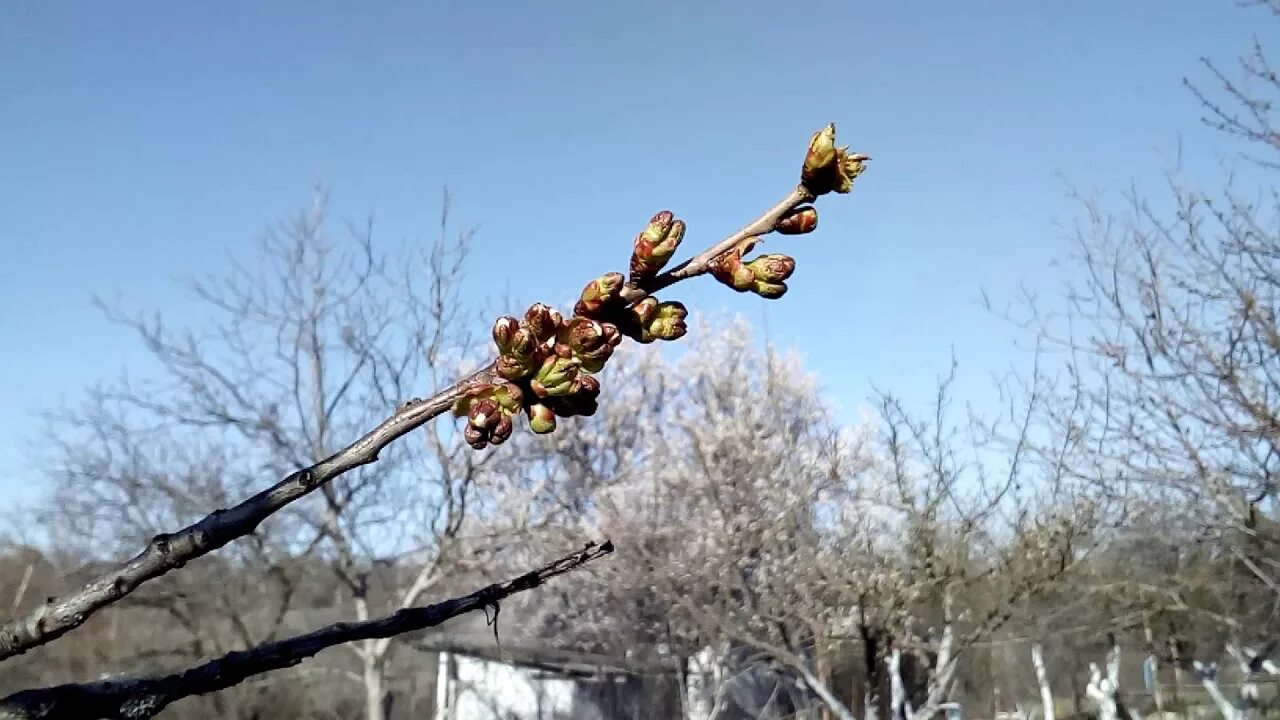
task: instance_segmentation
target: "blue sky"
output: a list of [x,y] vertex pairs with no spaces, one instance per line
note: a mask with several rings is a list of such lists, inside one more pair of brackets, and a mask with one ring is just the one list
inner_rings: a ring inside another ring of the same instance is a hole
[[314,181],[329,185],[337,213],[352,220],[374,210],[385,238],[431,237],[443,185],[454,192],[456,219],[479,227],[472,275],[486,278],[485,292],[564,302],[589,276],[624,267],[631,238],[655,210],[669,207],[690,222],[689,247],[701,246],[732,230],[789,189],[810,131],[835,120],[842,140],[875,159],[853,195],[823,201],[819,233],[784,243],[800,263],[789,296],[777,304],[732,294],[705,280],[672,295],[703,309],[728,308],[766,319],[773,339],[801,349],[840,405],[854,407],[875,383],[923,403],[954,348],[961,363],[961,400],[989,400],[989,374],[1021,361],[1009,344],[1014,333],[977,305],[981,289],[1006,298],[1022,283],[1051,289],[1062,277],[1049,261],[1067,251],[1059,225],[1079,215],[1063,183],[1116,194],[1135,180],[1156,190],[1180,136],[1194,161],[1210,168],[1224,147],[1197,125],[1198,109],[1181,82],[1204,54],[1229,64],[1257,32],[1273,32],[1265,14],[1222,1],[1027,3],[999,2],[833,3],[725,2],[548,2],[73,3],[52,1],[0,4],[0,328],[0,498],[32,498],[44,479],[28,464],[33,414],[141,362],[138,346],[89,305],[95,293],[182,317],[192,305],[175,278],[221,266],[229,252],[245,252],[262,227],[302,206]]

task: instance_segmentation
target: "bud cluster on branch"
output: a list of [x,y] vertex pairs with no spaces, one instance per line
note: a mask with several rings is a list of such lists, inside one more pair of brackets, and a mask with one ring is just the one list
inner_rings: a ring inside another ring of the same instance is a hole
[[659,340],[674,341],[685,335],[688,310],[679,302],[658,300],[653,293],[682,279],[707,273],[738,292],[750,292],[771,300],[783,296],[796,265],[794,258],[775,253],[746,257],[762,240],[763,234],[801,235],[817,228],[817,210],[809,203],[828,192],[848,193],[869,158],[835,146],[835,126],[830,124],[812,136],[802,167],[800,186],[766,223],[757,223],[707,252],[662,275],[686,235],[686,224],[667,209],[657,213],[634,239],[628,275],[611,271],[587,283],[569,318],[540,302],[527,309],[523,320],[508,316],[498,318],[492,330],[498,353],[492,374],[470,383],[453,404],[454,415],[466,418],[465,439],[475,450],[503,443],[512,435],[514,417],[523,411],[533,432],[543,434],[556,430],[557,418],[594,415],[601,388],[596,378],[624,336],[644,345]]

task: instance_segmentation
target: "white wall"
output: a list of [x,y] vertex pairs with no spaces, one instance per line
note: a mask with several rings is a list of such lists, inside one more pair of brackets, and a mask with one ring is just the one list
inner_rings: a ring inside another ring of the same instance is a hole
[[505,720],[512,717],[521,720],[550,720],[557,717],[567,718],[573,707],[574,683],[570,680],[537,678],[537,672],[500,663],[442,652],[439,658],[439,681],[437,685],[437,705],[436,720]]

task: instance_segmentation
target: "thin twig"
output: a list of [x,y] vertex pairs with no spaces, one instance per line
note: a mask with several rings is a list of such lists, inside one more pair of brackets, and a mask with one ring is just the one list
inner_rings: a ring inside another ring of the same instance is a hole
[[83,684],[71,684],[22,691],[0,700],[0,720],[83,720],[91,717],[112,720],[146,720],[179,699],[223,690],[258,675],[293,666],[327,648],[350,642],[390,637],[435,626],[463,614],[490,607],[515,594],[535,588],[552,578],[573,571],[614,551],[611,542],[589,543],[582,549],[508,581],[490,585],[468,595],[427,606],[402,609],[383,618],[362,622],[333,624],[310,633],[234,652],[178,673],[155,678],[130,678]]
[[[378,460],[381,451],[395,441],[449,410],[464,390],[473,383],[495,380],[493,362],[428,398],[412,400],[399,407],[393,415],[357,441],[320,462],[290,474],[280,482],[229,509],[219,509],[184,529],[154,537],[138,555],[61,598],[50,598],[25,616],[0,625],[0,661],[51,641],[76,628],[97,611],[125,597],[141,585],[252,532],[271,515],[345,473]],[[621,295],[629,305],[640,301],[650,294],[684,280],[708,273],[711,262],[748,237],[772,232],[778,220],[790,210],[815,198],[804,186],[799,186],[746,226],[678,266],[645,281],[625,287]]]

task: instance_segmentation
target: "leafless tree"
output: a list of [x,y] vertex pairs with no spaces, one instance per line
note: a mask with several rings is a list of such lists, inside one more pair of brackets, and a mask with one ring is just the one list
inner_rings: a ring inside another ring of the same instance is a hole
[[1133,190],[1120,211],[1096,199],[1083,199],[1084,216],[1071,233],[1076,254],[1071,284],[1059,309],[1030,294],[1025,305],[1033,311],[1017,318],[1036,334],[1038,346],[1060,358],[1060,381],[1040,393],[1036,402],[1037,441],[1050,436],[1068,441],[1031,450],[1042,457],[1065,456],[1066,483],[1094,495],[1106,512],[1111,549],[1128,552],[1143,570],[1107,583],[1109,593],[1124,587],[1150,612],[1178,612],[1235,631],[1271,614],[1280,600],[1280,526],[1276,523],[1280,438],[1280,236],[1276,231],[1280,199],[1273,185],[1276,151],[1275,106],[1280,84],[1260,40],[1232,71],[1205,59],[1214,88],[1188,80],[1206,110],[1205,123],[1243,144],[1243,161],[1223,183],[1202,183],[1180,174],[1170,174],[1168,193],[1152,196]]
[[[971,467],[945,418],[945,390],[939,395],[938,426],[915,421],[894,398],[883,397],[879,415],[854,428],[836,422],[822,391],[797,360],[757,346],[748,323],[717,319],[698,324],[688,353],[675,360],[650,355],[611,366],[609,378],[630,389],[602,413],[598,431],[618,440],[577,435],[549,440],[561,476],[582,478],[573,488],[587,488],[578,523],[621,540],[624,561],[580,582],[594,585],[595,602],[574,604],[575,627],[634,648],[666,648],[657,659],[683,671],[696,664],[707,698],[690,718],[732,706],[767,718],[816,703],[840,719],[856,716],[848,689],[857,677],[864,691],[855,699],[881,717],[893,707],[901,717],[928,717],[948,698],[963,652],[1021,610],[1023,600],[1076,564],[1090,524],[1086,506],[1015,503],[1013,485],[1037,471],[1030,462],[997,479]],[[619,628],[610,616],[619,605],[633,608]]]
[[[159,377],[142,383],[127,379],[94,391],[82,411],[64,414],[51,436],[59,440],[51,518],[72,527],[92,523],[95,535],[131,546],[243,493],[262,472],[285,475],[289,468],[317,463],[336,451],[335,438],[354,436],[419,383],[442,385],[471,350],[468,331],[478,319],[458,298],[471,234],[449,235],[449,197],[445,195],[438,238],[388,249],[375,236],[372,221],[334,237],[324,192],[317,191],[310,209],[266,232],[254,256],[233,261],[229,272],[192,281],[190,287],[204,313],[195,327],[184,329],[164,321],[160,314],[131,316],[111,308],[108,315],[134,332],[160,369]],[[390,447],[377,465],[357,470],[341,488],[331,485],[267,523],[216,562],[205,562],[130,600],[164,610],[189,632],[194,656],[261,644],[285,628],[305,564],[323,563],[342,588],[340,600],[358,622],[416,602],[450,571],[451,557],[469,555],[456,544],[466,508],[488,457],[478,457],[446,426],[430,426],[420,442]],[[380,720],[389,701],[385,677],[391,639],[380,638],[346,646],[356,655],[368,720]]]

